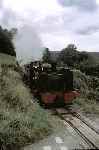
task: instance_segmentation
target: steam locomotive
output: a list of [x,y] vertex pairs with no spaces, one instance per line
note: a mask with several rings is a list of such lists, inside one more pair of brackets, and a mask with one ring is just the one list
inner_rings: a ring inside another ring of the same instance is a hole
[[35,98],[36,97],[38,99],[40,104],[43,105],[49,106],[53,105],[58,106],[67,104],[71,103],[74,99],[75,98],[81,94],[76,90],[74,90],[73,85],[73,71],[68,68],[62,67],[56,67],[56,65],[55,63],[51,64],[38,62],[33,62],[28,66],[29,76],[29,81],[32,92]]

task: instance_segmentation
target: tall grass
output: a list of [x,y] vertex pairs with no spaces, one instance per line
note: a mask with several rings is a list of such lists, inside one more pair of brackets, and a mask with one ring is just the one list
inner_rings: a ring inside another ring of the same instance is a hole
[[99,114],[99,93],[98,89],[99,85],[98,82],[99,84],[99,79],[95,77],[86,76],[86,75],[78,70],[74,70],[74,87],[79,89],[80,91],[80,97],[75,99],[72,106],[72,110],[73,109],[77,110],[75,111],[80,110],[86,113],[93,114]]
[[2,53],[0,53],[0,64],[12,65],[16,65],[16,58],[14,56],[6,55]]
[[[9,67],[8,63],[4,65],[0,65],[0,149],[5,150],[11,150],[20,149],[20,147],[21,147],[34,142],[41,139],[51,133],[52,129],[51,123],[50,120],[50,116],[47,114],[45,112],[33,99],[32,95],[30,93],[29,89],[23,84],[21,75],[12,68],[16,68],[16,64],[12,63],[11,64],[11,60],[10,60],[10,65],[14,67]],[[7,59],[8,59],[8,56],[3,56]],[[10,59],[13,58],[11,57],[10,57]]]

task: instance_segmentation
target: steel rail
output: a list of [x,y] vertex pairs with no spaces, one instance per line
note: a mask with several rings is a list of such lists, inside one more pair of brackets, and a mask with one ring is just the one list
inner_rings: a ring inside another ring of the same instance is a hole
[[[64,116],[65,113],[59,113],[57,110],[58,109],[55,109],[56,115],[70,125],[80,136],[91,148],[92,150],[92,148],[95,149],[99,149],[99,147],[98,147],[89,139],[76,127],[74,125],[71,121],[67,120]],[[76,117],[84,123],[85,122],[80,119],[82,118],[79,118],[71,113],[68,113],[69,114],[73,116],[74,117]],[[94,131],[93,128],[90,128],[91,127],[86,124],[89,128]],[[67,115],[67,111],[66,113]]]

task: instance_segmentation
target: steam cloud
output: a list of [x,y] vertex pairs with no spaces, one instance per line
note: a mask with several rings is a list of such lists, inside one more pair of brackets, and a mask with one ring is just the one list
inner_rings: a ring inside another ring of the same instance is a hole
[[27,61],[35,59],[40,59],[42,54],[43,48],[42,42],[41,41],[37,33],[33,27],[31,26],[26,25],[21,28],[19,30],[18,34],[16,36],[15,40],[14,40],[17,52],[18,59],[21,60],[19,59]]

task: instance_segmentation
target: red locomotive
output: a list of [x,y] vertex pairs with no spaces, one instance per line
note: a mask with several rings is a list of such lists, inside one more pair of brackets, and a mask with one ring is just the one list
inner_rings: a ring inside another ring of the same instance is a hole
[[32,91],[34,95],[37,99],[39,99],[40,104],[49,105],[62,105],[70,103],[74,100],[73,99],[80,95],[78,91],[74,90],[73,85],[73,71],[67,68],[56,68],[56,65],[54,64],[46,64],[38,62],[37,63],[35,62],[30,64],[30,83]]

